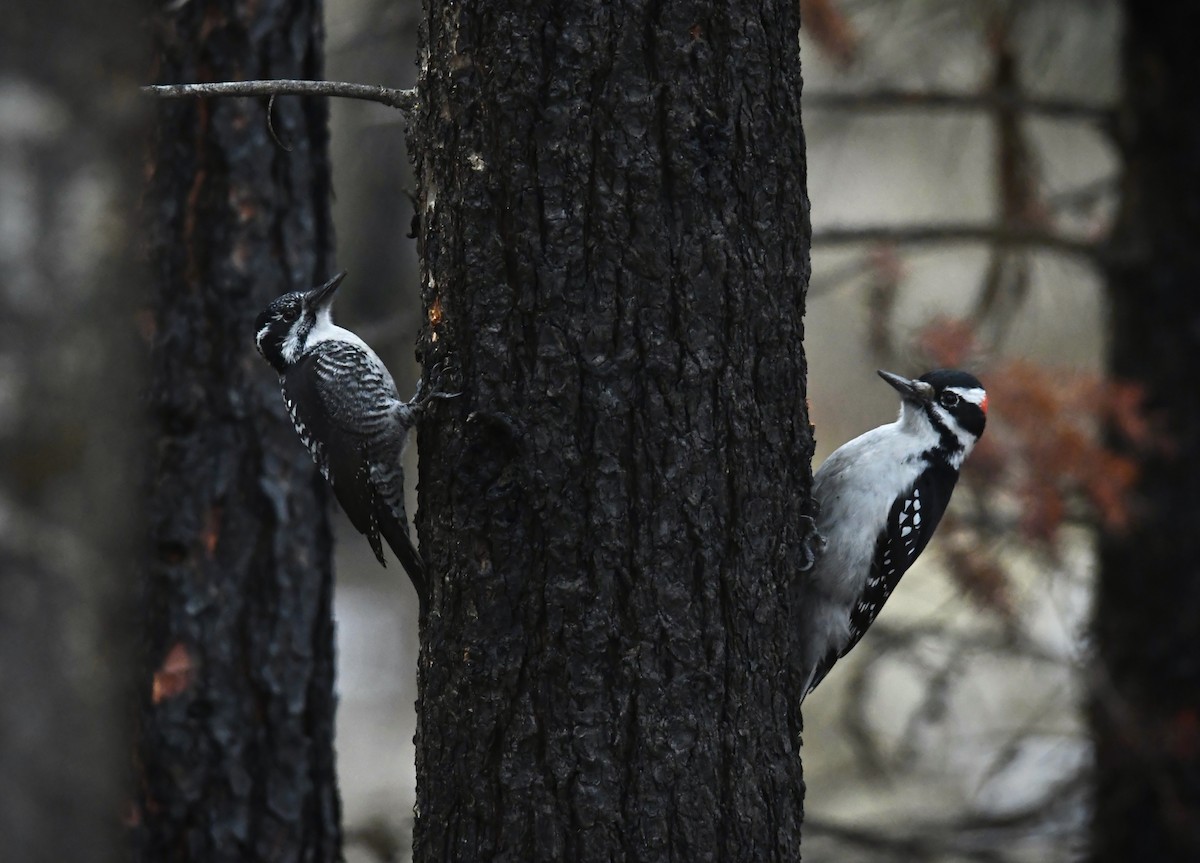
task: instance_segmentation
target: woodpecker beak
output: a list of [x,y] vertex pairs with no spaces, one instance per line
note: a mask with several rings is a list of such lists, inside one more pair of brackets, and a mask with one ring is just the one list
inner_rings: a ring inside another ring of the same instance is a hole
[[334,276],[322,285],[308,292],[306,298],[313,308],[321,308],[332,303],[334,293],[347,274],[345,270]]
[[934,395],[934,389],[931,384],[918,380],[906,378],[902,376],[878,369],[879,376],[902,395],[902,399],[918,402],[930,402]]

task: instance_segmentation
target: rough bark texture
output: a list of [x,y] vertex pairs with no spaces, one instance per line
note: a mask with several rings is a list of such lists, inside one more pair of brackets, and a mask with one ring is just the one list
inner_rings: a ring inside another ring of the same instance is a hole
[[[147,240],[157,290],[146,322],[153,338],[151,540],[146,591],[147,661],[138,752],[141,784],[137,851],[141,860],[336,860],[340,852],[339,800],[333,771],[334,671],[330,546],[325,487],[286,419],[275,376],[254,352],[253,317],[274,296],[320,283],[333,270],[326,104],[322,100],[280,97],[271,117],[286,150],[270,138],[266,100],[237,98],[160,103],[146,200]],[[159,82],[321,77],[321,7],[318,1],[242,3],[208,0],[170,5],[156,19]]]
[[141,277],[130,253],[142,125],[141,102],[129,86],[145,63],[134,38],[141,9],[134,3],[72,0],[55,4],[19,0],[6,4],[0,34],[0,694],[0,858],[16,861],[123,860],[119,819],[126,797],[128,735],[127,683],[133,650],[130,622],[137,487],[133,445],[138,433],[132,315]]
[[426,0],[419,111],[410,136],[420,192],[427,363],[443,359],[461,373],[462,397],[436,404],[421,428],[421,539],[435,579],[420,668],[416,861],[798,860],[803,793],[794,698],[788,687],[787,587],[804,539],[812,441],[806,410],[802,318],[808,275],[808,222],[795,2],[567,2]]
[[1129,533],[1103,539],[1096,625],[1101,668],[1092,715],[1098,750],[1093,859],[1100,861],[1193,861],[1200,858],[1200,565],[1200,392],[1195,380],[1200,364],[1200,91],[1200,57],[1195,48],[1200,12],[1193,4],[1130,2],[1126,3],[1125,92],[1126,169],[1124,210],[1115,244],[1119,256],[1109,271],[1112,305],[1112,373],[1145,384],[1150,413],[1164,422],[1173,441],[1171,451],[1144,461],[1139,489],[1142,511]]

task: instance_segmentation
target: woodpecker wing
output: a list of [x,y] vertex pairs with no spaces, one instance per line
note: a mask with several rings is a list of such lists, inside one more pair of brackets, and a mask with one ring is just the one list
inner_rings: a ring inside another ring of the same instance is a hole
[[412,410],[399,400],[390,374],[374,354],[350,342],[331,340],[319,344],[284,377],[284,396],[298,431],[355,528],[365,535],[380,562],[384,563],[380,537],[385,538],[414,582],[424,583],[423,564],[408,535],[401,458]]
[[889,511],[885,527],[878,536],[868,579],[864,590],[851,612],[848,642],[839,650],[830,651],[817,666],[808,688],[809,692],[818,685],[835,662],[856,646],[875,619],[904,574],[928,544],[947,507],[957,479],[957,472],[948,465],[935,463],[929,466],[906,493],[899,496]]

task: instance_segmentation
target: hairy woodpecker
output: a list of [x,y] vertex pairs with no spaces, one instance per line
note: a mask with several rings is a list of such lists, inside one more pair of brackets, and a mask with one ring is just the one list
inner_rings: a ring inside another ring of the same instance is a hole
[[409,403],[399,399],[393,379],[379,357],[358,335],[332,323],[332,306],[335,292],[347,273],[343,271],[312,291],[288,293],[271,302],[256,320],[256,344],[259,352],[278,373],[285,403],[297,432],[355,528],[366,536],[379,562],[386,566],[380,538],[385,538],[413,582],[423,605],[428,595],[424,564],[409,535],[404,503],[404,483],[401,457],[409,431],[430,399],[447,395],[435,392],[423,395],[421,388]]
[[852,649],[868,629],[905,572],[926,546],[947,507],[963,462],[985,430],[988,395],[975,377],[963,371],[935,370],[913,380],[881,370],[878,374],[902,395],[899,419],[867,432],[835,450],[814,475],[813,494],[820,507],[815,526],[826,542],[812,569],[800,576],[798,604],[803,698],[819,684],[836,661]]

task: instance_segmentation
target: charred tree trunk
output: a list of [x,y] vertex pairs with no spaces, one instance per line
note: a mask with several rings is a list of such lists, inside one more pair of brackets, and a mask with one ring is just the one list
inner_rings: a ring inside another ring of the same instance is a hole
[[128,680],[135,645],[131,637],[137,486],[133,451],[139,432],[133,317],[142,277],[131,252],[135,235],[130,217],[136,204],[143,105],[129,88],[145,64],[135,34],[142,10],[134,3],[75,0],[52,4],[21,0],[6,5],[0,41],[0,693],[0,858],[16,861],[123,860],[120,819],[127,806]]
[[1200,8],[1184,3],[1144,3],[1126,2],[1125,88],[1126,154],[1125,202],[1116,245],[1123,255],[1109,270],[1112,311],[1111,371],[1145,385],[1148,412],[1164,421],[1171,440],[1169,451],[1143,460],[1139,488],[1142,510],[1130,532],[1103,539],[1096,626],[1101,668],[1092,715],[1098,755],[1093,859],[1100,861],[1196,861],[1200,856],[1200,565],[1200,391],[1195,378],[1200,365],[1200,63],[1193,38],[1200,25]]
[[802,317],[809,270],[809,235],[795,2],[547,4],[516,0],[471,4],[427,0],[417,114],[410,134],[420,192],[426,360],[458,369],[463,396],[436,404],[422,427],[420,533],[435,578],[420,667],[416,861],[798,860],[803,795],[794,692],[786,687],[790,638],[786,592],[805,538],[812,438],[806,412]]
[[[276,378],[254,353],[253,318],[269,300],[286,291],[312,287],[334,269],[326,102],[281,96],[269,118],[283,146],[270,137],[267,100],[233,98],[160,103],[146,200],[147,242],[157,288],[148,324],[153,333],[151,539],[145,599],[148,655],[138,752],[140,760],[139,859],[147,861],[337,860],[340,855],[340,805],[335,783],[331,546],[324,485],[285,418]],[[321,77],[322,12],[318,0],[242,4],[226,0],[163,6],[156,19],[159,82]]]

